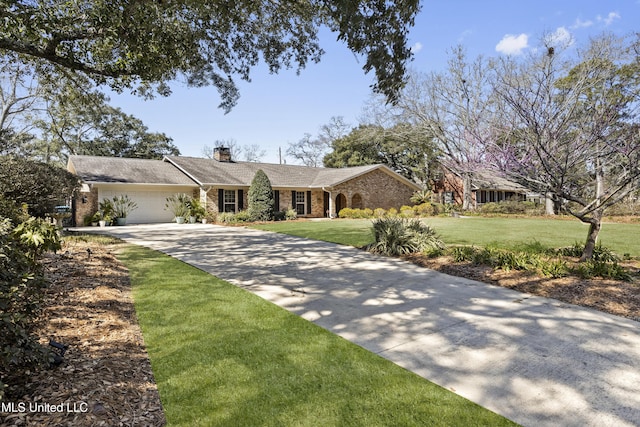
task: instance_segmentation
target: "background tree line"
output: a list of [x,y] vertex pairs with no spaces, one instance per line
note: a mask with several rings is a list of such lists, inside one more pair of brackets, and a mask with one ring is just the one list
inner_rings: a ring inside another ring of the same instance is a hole
[[436,171],[443,167],[461,176],[463,186],[463,209],[472,208],[471,192],[476,172],[488,171],[524,185],[534,193],[544,195],[549,202],[548,213],[568,213],[590,226],[582,259],[591,258],[606,209],[639,192],[640,182],[640,34],[618,37],[604,34],[577,49],[550,36],[542,37],[539,48],[524,56],[469,59],[463,47],[452,48],[446,71],[424,73],[411,70],[407,83],[394,103],[386,103],[379,98],[372,98],[359,125],[330,138],[326,128],[336,128],[336,120],[323,127],[315,139],[309,135],[289,147],[288,153],[309,165],[316,165],[321,158],[325,167],[340,167],[382,163],[428,189]]

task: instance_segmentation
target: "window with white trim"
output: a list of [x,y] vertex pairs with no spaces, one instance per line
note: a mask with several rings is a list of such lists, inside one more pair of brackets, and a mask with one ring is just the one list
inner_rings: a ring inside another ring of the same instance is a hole
[[298,192],[300,191],[296,192],[296,199],[295,197],[296,205],[296,213],[299,215],[303,215],[305,214],[306,198],[306,193],[304,192]]
[[236,212],[236,191],[234,190],[224,190],[223,196],[224,202],[224,207],[223,211],[226,212]]

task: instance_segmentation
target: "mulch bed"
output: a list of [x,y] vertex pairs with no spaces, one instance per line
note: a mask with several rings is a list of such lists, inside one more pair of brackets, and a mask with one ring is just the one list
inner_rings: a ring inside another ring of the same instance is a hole
[[638,321],[640,321],[640,278],[638,261],[621,263],[631,272],[633,279],[629,282],[595,278],[591,279],[584,279],[574,276],[559,278],[550,278],[539,276],[530,272],[516,271],[506,271],[480,265],[475,265],[469,262],[454,262],[450,256],[431,258],[422,255],[417,254],[404,257],[409,261],[428,268],[448,274],[476,280],[516,290],[534,295],[556,299],[565,302],[595,309],[604,312]]
[[[48,343],[49,338],[69,346],[62,364],[56,368],[42,370],[29,375],[17,396],[8,396],[5,401],[24,404],[26,411],[0,414],[0,426],[164,426],[166,422],[132,301],[128,272],[112,255],[110,247],[91,243],[73,242],[59,253],[48,255],[43,261],[49,278],[52,282],[48,289],[47,306],[41,320],[43,343]],[[64,412],[51,412],[51,406],[61,405]],[[36,404],[51,405],[36,408]]]

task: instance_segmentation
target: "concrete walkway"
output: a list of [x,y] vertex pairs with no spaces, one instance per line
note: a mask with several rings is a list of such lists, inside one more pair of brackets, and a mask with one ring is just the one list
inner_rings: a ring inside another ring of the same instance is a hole
[[525,426],[640,426],[640,323],[587,309],[478,282],[442,274],[395,259],[377,256],[349,247],[249,229],[204,225],[155,225],[115,227],[103,229],[130,242],[159,250],[257,294],[452,391]]

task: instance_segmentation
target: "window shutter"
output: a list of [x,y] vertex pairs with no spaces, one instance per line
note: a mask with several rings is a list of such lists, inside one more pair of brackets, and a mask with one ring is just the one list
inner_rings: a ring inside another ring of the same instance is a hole
[[224,210],[224,191],[223,189],[219,189],[218,192],[218,212],[223,212]]
[[279,190],[274,190],[274,211],[276,212],[280,211],[280,203],[279,194]]
[[306,213],[307,215],[311,214],[311,191],[307,191],[306,196],[306,206],[307,204]]
[[242,210],[244,209],[243,191],[244,190],[240,189],[237,192],[238,199],[237,201],[238,211]]
[[292,207],[295,211],[296,207],[296,191],[292,191]]

